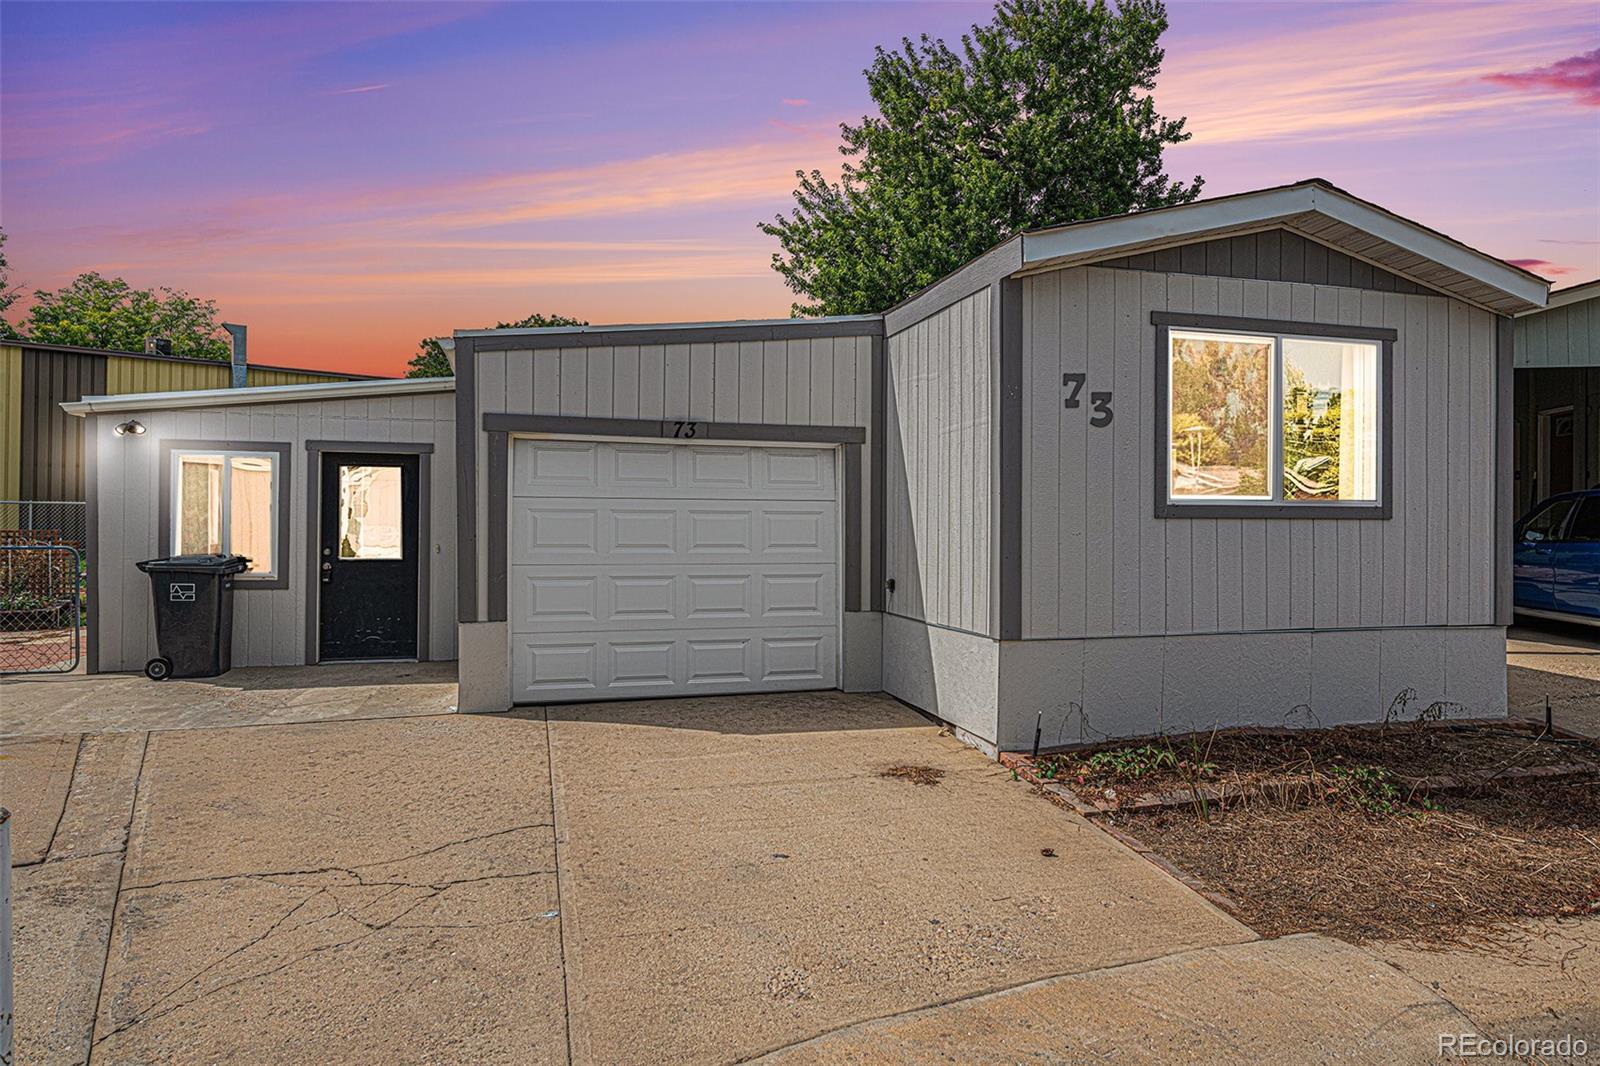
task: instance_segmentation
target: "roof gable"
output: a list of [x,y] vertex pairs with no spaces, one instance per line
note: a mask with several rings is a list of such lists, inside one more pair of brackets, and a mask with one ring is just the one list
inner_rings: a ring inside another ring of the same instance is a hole
[[1400,278],[1501,314],[1513,314],[1545,305],[1548,281],[1315,179],[1297,184],[1025,233],[1022,237],[1023,273],[1122,258],[1179,246],[1283,229]]

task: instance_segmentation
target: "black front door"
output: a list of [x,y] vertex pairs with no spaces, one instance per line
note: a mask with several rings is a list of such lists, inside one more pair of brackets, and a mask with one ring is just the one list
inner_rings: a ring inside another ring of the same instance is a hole
[[419,457],[412,455],[353,453],[323,453],[321,470],[320,599],[320,660],[416,658],[417,653],[419,546]]

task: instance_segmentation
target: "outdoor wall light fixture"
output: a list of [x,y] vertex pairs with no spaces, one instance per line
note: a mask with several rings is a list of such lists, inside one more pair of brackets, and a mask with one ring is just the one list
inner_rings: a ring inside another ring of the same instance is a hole
[[146,431],[146,427],[137,420],[130,419],[115,426],[113,431],[116,436],[123,437],[130,435],[137,436],[143,435]]

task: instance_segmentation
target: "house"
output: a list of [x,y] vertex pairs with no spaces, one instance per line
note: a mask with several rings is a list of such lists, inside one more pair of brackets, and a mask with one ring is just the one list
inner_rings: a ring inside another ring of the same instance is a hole
[[[1504,715],[1512,493],[1511,316],[1544,305],[1545,281],[1315,179],[1298,184],[1018,235],[880,317],[457,332],[454,381],[360,382],[148,397],[89,398],[66,409],[90,419],[95,461],[91,670],[134,670],[153,654],[148,597],[132,561],[206,542],[257,556],[236,597],[235,665],[365,658],[459,658],[461,709],[492,712],[523,703],[805,689],[884,690],[945,720],[986,751],[1056,743],[1223,725],[1376,721],[1392,714]],[[131,419],[147,432],[115,435]]]
[[[224,388],[230,384],[232,368],[228,362],[142,352],[124,352],[7,338],[0,345],[0,501],[84,501],[82,425],[63,413],[60,404],[75,402],[86,396]],[[264,386],[355,379],[360,375],[247,363],[247,385]],[[4,522],[6,508],[0,508],[0,522]]]
[[1521,313],[1515,317],[1516,514],[1523,515],[1538,501],[1556,493],[1600,486],[1600,280],[1551,292],[1546,307]]

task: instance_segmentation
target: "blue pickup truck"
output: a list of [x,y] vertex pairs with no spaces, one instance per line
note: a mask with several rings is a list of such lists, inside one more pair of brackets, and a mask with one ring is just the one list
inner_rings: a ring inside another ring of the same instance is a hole
[[1516,526],[1514,566],[1514,599],[1516,611],[1533,616],[1600,626],[1600,489],[1556,495],[1540,504]]

